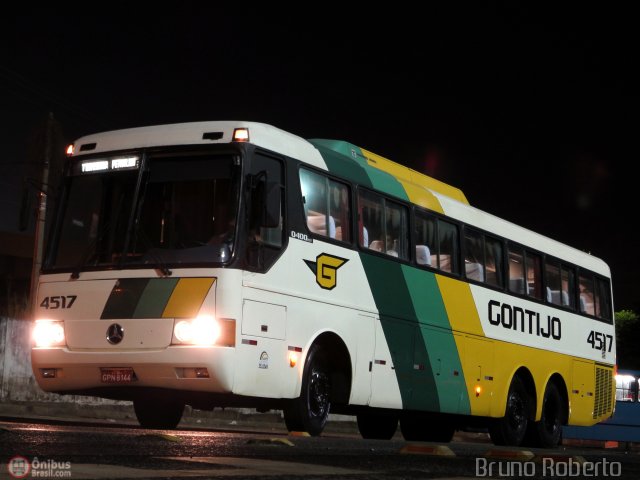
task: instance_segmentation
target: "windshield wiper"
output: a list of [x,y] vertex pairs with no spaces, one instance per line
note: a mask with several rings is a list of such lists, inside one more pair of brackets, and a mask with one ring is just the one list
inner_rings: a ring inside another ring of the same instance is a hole
[[151,241],[143,230],[137,228],[135,232],[135,238],[140,238],[143,242],[148,248],[144,255],[149,257],[156,269],[160,271],[164,276],[172,276],[172,270],[170,270],[162,258],[162,256],[153,250],[156,250]]

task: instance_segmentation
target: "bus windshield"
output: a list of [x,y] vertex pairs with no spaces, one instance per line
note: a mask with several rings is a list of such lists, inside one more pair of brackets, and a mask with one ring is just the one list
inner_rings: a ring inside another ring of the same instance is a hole
[[113,168],[115,159],[78,162],[67,181],[66,200],[63,204],[58,230],[53,236],[54,242],[46,268],[74,270],[121,267],[125,265],[137,265],[163,269],[171,265],[224,263],[229,260],[234,250],[239,197],[240,167],[231,155],[210,155],[175,155],[151,156],[145,160],[143,169],[133,168]]

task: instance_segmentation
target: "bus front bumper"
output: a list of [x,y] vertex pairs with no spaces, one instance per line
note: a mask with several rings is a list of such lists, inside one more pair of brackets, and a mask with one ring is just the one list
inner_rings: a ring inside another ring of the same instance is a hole
[[44,391],[63,393],[67,391],[79,392],[85,391],[123,388],[162,388],[176,390],[227,393],[232,392],[235,349],[230,347],[171,346],[164,349],[108,352],[102,351],[73,351],[66,348],[33,348],[31,352],[33,372],[38,384]]

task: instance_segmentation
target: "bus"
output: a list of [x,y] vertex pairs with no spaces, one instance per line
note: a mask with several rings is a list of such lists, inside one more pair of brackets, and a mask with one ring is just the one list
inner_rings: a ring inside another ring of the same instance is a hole
[[363,438],[390,439],[399,430],[406,440],[449,442],[458,428],[487,428],[494,444],[554,447],[561,441],[563,425],[592,425],[611,416],[615,403],[615,339],[610,269],[602,260],[470,206],[463,191],[342,140],[306,140],[267,124],[236,121],[211,121],[135,128],[83,136],[69,148],[65,175],[38,285],[31,365],[38,384],[44,391],[132,401],[139,424],[149,428],[176,428],[187,404],[196,409],[235,407],[282,410],[287,429],[321,435],[330,412],[355,416]]

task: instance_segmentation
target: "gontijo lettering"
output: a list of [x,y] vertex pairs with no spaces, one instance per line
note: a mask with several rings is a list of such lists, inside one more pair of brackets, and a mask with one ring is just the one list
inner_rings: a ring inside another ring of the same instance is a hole
[[488,304],[488,317],[490,324],[497,326],[501,326],[507,329],[518,330],[521,332],[546,338],[561,339],[561,322],[559,318],[547,315],[547,319],[541,321],[540,313],[527,309],[499,302],[491,299]]

